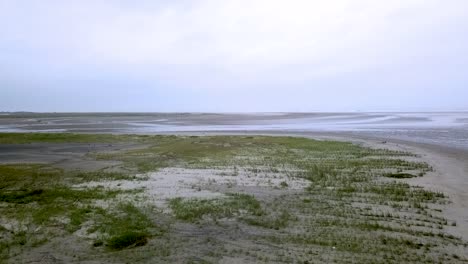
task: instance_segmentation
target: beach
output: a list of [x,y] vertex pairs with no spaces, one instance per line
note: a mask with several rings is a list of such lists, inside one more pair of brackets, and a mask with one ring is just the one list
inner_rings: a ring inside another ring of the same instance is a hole
[[[288,262],[313,260],[318,263],[339,262],[351,258],[364,262],[386,259],[390,262],[419,262],[436,261],[462,263],[467,261],[468,231],[468,152],[464,144],[466,140],[466,125],[462,114],[439,114],[395,120],[396,115],[328,114],[259,114],[245,115],[193,114],[87,114],[43,115],[0,118],[4,130],[0,137],[0,166],[4,183],[1,203],[4,217],[0,219],[8,255],[11,261],[38,261],[45,258],[67,263],[89,261],[120,263],[124,261],[161,262],[208,261],[221,263]],[[353,128],[339,129],[310,129],[311,124],[330,121],[351,122]],[[24,235],[29,239],[23,247],[14,243]],[[38,175],[29,182],[14,175]],[[123,244],[123,235],[132,237],[129,244]],[[58,206],[53,210],[49,207],[52,200]],[[53,195],[67,191],[61,198]]]

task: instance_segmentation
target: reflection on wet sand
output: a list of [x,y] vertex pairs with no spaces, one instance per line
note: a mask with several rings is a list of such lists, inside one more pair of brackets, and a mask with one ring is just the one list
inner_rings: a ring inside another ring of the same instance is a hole
[[342,132],[352,134],[398,139],[468,149],[468,112],[454,112],[452,113],[231,113],[227,114],[217,113],[19,113],[3,114],[0,118],[0,132],[65,132],[88,133],[156,133],[202,131],[279,131],[302,132]]

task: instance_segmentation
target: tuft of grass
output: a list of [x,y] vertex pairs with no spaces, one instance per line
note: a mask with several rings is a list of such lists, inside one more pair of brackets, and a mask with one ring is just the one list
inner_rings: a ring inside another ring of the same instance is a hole
[[109,248],[118,250],[133,246],[142,246],[146,244],[156,226],[155,225],[148,215],[148,213],[130,203],[121,203],[116,206],[116,208],[110,212],[102,210],[99,212],[99,216],[95,220],[97,224],[90,232],[99,231],[104,236],[105,244]]
[[287,182],[286,181],[282,181],[281,183],[280,181],[280,187],[283,188],[287,188],[289,186]]
[[148,240],[149,234],[145,232],[125,231],[123,231],[123,232],[117,235],[110,237],[107,241],[107,246],[112,249],[116,250],[120,250],[132,246],[143,246],[147,244]]
[[292,218],[291,214],[286,210],[282,210],[282,211],[279,215],[273,216],[258,216],[256,217],[252,216],[248,217],[244,217],[243,219],[246,223],[254,226],[258,226],[266,228],[278,230],[281,228],[285,228],[288,224],[288,223]]
[[416,177],[415,175],[408,173],[388,173],[383,175],[385,176],[385,177],[401,179],[408,178],[412,178]]
[[70,221],[68,227],[67,225],[67,230],[70,232],[74,232],[80,228],[82,224],[92,217],[92,215],[96,209],[96,208],[91,206],[87,206],[83,208],[78,208],[74,210],[73,210],[69,213],[69,217]]
[[146,178],[138,178],[134,175],[128,174],[129,173],[115,172],[114,172],[92,171],[94,172],[79,172],[70,176],[72,182],[75,183],[80,183],[94,181],[106,181],[127,180],[134,180],[138,179],[142,180]]
[[170,200],[169,204],[176,218],[182,220],[191,222],[202,219],[205,216],[209,216],[216,219],[238,215],[244,212],[253,215],[263,215],[264,213],[259,202],[252,195],[242,194],[228,194],[227,198],[211,199],[184,199],[179,197]]

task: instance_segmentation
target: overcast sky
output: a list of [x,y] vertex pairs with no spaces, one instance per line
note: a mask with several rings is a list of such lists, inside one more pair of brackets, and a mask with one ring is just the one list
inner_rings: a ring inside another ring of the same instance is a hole
[[468,110],[468,0],[178,0],[162,1],[88,0],[0,0],[0,111],[202,111],[217,112],[268,111],[415,111]]

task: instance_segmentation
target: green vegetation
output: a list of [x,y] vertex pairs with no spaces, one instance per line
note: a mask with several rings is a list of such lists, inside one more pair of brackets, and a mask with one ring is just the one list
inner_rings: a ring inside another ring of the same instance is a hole
[[25,204],[34,202],[42,205],[46,205],[54,203],[58,200],[62,203],[69,201],[81,201],[91,199],[101,199],[113,197],[120,192],[117,191],[105,191],[99,188],[79,190],[70,189],[69,187],[56,187],[51,189],[37,189],[29,191],[2,191],[0,194],[0,201],[9,203],[14,204]]
[[[115,166],[95,171],[78,171],[45,164],[0,164],[0,258],[7,258],[48,243],[53,238],[81,235],[79,239],[87,241],[86,253],[81,260],[86,261],[99,256],[103,262],[179,262],[192,259],[197,262],[218,262],[223,256],[238,257],[253,262],[332,262],[387,263],[428,262],[462,263],[468,261],[454,252],[468,246],[465,241],[447,233],[447,227],[456,227],[456,223],[443,217],[443,208],[450,200],[443,194],[409,184],[405,179],[422,176],[433,169],[427,163],[416,161],[418,157],[406,152],[367,148],[344,142],[322,141],[290,137],[244,136],[159,136],[48,134],[26,134],[0,134],[0,144],[51,143],[55,144],[74,143],[131,143],[133,147],[119,151],[88,153],[84,158],[98,162],[112,161]],[[216,174],[220,177],[236,178],[239,182],[219,183],[213,180],[193,188],[194,192],[202,189],[225,194],[215,198],[173,198],[168,201],[169,210],[156,210],[152,199],[141,190],[107,189],[99,186],[114,181],[148,181],[152,176],[143,173],[156,171],[168,167],[192,170],[210,169],[203,172]],[[241,179],[271,179],[271,185],[244,186]],[[304,189],[297,189],[294,181],[307,183]],[[136,194],[147,197],[137,201]],[[184,258],[175,256],[184,253]]]
[[112,237],[108,240],[107,244],[111,249],[115,249],[117,250],[126,248],[130,246],[141,246],[146,245],[148,238],[148,234],[146,233],[141,233],[132,231],[128,231]]
[[129,180],[143,180],[148,179],[144,176],[140,176],[138,177],[135,175],[119,172],[110,172],[96,171],[94,172],[77,172],[71,175],[70,180],[72,182],[76,184],[81,183],[89,182],[93,181],[97,182],[102,181],[106,181]]
[[34,188],[40,188],[45,186],[49,187],[65,185],[73,183],[74,184],[84,183],[92,181],[126,180],[132,180],[136,179],[143,180],[144,177],[137,178],[135,175],[119,172],[91,171],[92,172],[70,171],[64,171],[63,169],[42,164],[0,164],[0,190],[22,190]]
[[214,219],[228,217],[237,216],[241,214],[241,211],[245,211],[249,214],[259,216],[264,215],[260,204],[253,196],[244,194],[228,194],[227,198],[213,199],[190,199],[174,198],[169,201],[170,206],[177,219],[188,221],[194,221],[202,219],[205,216],[209,216]]
[[61,169],[48,166],[40,164],[16,164],[12,165],[0,165],[0,190],[11,189],[20,189],[40,187],[47,185],[54,184],[58,183],[62,181],[63,170]]
[[259,226],[265,228],[273,229],[278,230],[287,227],[288,223],[293,218],[287,209],[283,209],[279,214],[273,215],[265,215],[258,217],[260,216],[248,216],[243,218],[244,221],[249,224],[255,226]]
[[[119,250],[131,246],[142,246],[146,244],[151,235],[161,231],[157,230],[155,225],[148,215],[150,214],[151,210],[145,212],[141,209],[130,203],[121,203],[116,206],[115,210],[110,212],[100,211],[100,215],[94,220],[98,223],[92,231],[97,231],[101,233],[103,238],[105,241],[105,245],[112,249]],[[151,229],[154,232],[150,232]]]
[[408,178],[412,178],[416,177],[415,175],[408,173],[388,173],[383,175],[385,176],[385,177],[401,179]]
[[[0,257],[4,258],[10,252],[15,252],[18,246],[25,249],[39,246],[47,242],[48,238],[74,232],[82,228],[84,224],[92,222],[96,223],[87,230],[92,233],[99,230],[100,234],[107,237],[106,241],[109,247],[115,249],[122,249],[124,244],[132,242],[132,237],[137,239],[131,244],[143,245],[149,235],[154,234],[141,227],[144,223],[147,228],[153,227],[139,210],[131,205],[120,206],[112,206],[113,202],[120,195],[134,194],[136,190],[125,191],[98,187],[77,188],[72,185],[93,181],[116,180],[132,180],[137,178],[123,173],[97,171],[91,172],[67,171],[62,169],[42,164],[9,164],[0,166],[0,218],[4,223],[10,221],[17,224],[11,228],[7,229],[1,226],[0,233],[2,240],[0,244]],[[108,214],[105,210],[93,204],[98,201],[106,201],[113,209],[113,215]],[[98,222],[101,218],[107,221]]]

